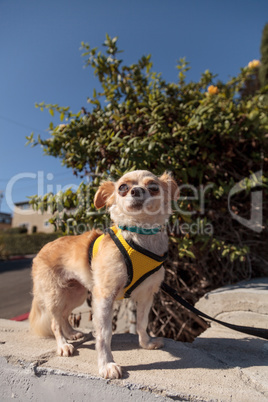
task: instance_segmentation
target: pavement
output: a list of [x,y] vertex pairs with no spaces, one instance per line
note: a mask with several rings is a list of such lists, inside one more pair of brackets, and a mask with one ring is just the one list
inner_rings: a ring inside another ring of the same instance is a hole
[[[34,337],[29,330],[28,322],[17,322],[0,319],[0,375],[1,401],[51,401],[106,401],[110,402],[122,400],[135,401],[204,401],[261,402],[268,401],[268,341],[236,332],[215,323],[192,343],[181,343],[166,338],[163,349],[150,351],[139,348],[137,336],[120,332],[113,335],[112,348],[115,361],[123,366],[124,377],[120,380],[104,380],[99,377],[98,372],[94,338],[89,334],[85,343],[75,342],[76,350],[74,356],[66,358],[56,356],[55,339],[42,339]],[[268,328],[268,278],[261,278],[222,288],[209,293],[196,304],[197,308],[214,317],[236,324]],[[90,322],[81,320],[82,325],[91,326]]]
[[0,261],[0,317],[10,319],[26,313],[30,311],[32,296],[32,287],[31,272],[32,258],[14,259],[5,261]]

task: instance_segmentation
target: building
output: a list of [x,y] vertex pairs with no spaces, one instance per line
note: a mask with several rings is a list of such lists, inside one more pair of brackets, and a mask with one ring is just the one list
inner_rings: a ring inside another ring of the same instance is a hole
[[41,213],[40,211],[34,211],[32,207],[28,201],[23,202],[15,203],[14,214],[13,213],[12,226],[14,228],[19,227],[23,227],[27,228],[29,234],[31,233],[38,232],[49,233],[54,232],[54,226],[49,223],[49,220],[52,216],[52,214],[48,212]]
[[11,227],[12,219],[12,218],[11,214],[7,213],[0,212],[0,230],[2,230],[7,229]]

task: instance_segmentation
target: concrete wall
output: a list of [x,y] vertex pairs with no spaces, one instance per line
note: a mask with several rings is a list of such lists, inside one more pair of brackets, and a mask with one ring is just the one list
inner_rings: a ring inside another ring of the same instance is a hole
[[28,202],[23,202],[25,203],[20,203],[16,204],[13,217],[12,224],[13,228],[17,227],[26,226],[28,230],[28,233],[32,233],[35,226],[38,232],[50,233],[54,231],[54,227],[47,221],[52,217],[52,214],[48,212],[44,212],[43,214],[39,211],[34,211],[31,206]]
[[0,212],[0,230],[7,229],[11,227],[11,223],[12,219],[11,214]]

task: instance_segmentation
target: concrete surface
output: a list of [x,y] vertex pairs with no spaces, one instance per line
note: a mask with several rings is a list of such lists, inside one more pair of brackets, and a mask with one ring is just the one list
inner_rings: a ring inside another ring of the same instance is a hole
[[[245,335],[214,324],[191,344],[177,342],[166,339],[163,350],[144,350],[138,347],[137,335],[123,334],[114,334],[112,344],[114,360],[123,366],[124,376],[122,380],[107,381],[99,378],[94,340],[90,335],[85,343],[75,342],[77,350],[73,357],[65,358],[56,356],[55,340],[51,339],[39,339],[30,334],[27,322],[15,322],[7,320],[0,320],[0,375],[1,401],[9,401],[15,399],[19,401],[96,401],[117,401],[121,400],[140,401],[167,401],[171,400],[196,401],[210,401],[261,402],[268,401],[268,341]],[[246,282],[231,287],[226,287],[210,293],[198,303],[198,308],[221,319],[238,324],[268,328],[268,278]]]

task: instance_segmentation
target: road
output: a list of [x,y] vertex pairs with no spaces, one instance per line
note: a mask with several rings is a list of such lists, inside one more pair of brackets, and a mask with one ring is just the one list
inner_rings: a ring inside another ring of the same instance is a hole
[[29,312],[32,298],[31,293],[32,289],[31,272],[31,267],[32,259],[20,259],[22,260],[6,261],[0,261],[0,318],[4,318],[9,319]]

